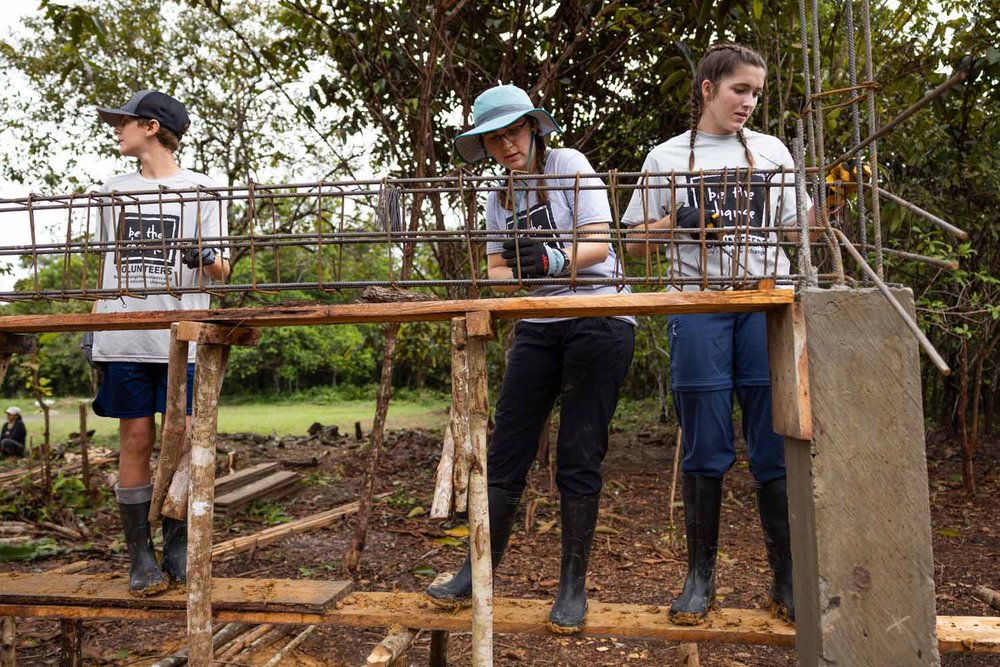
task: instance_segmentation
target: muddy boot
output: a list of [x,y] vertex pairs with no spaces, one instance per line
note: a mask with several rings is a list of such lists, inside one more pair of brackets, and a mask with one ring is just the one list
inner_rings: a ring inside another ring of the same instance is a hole
[[562,549],[560,581],[557,595],[546,624],[550,631],[560,634],[572,634],[583,630],[587,608],[586,575],[598,515],[600,494],[589,496],[570,497],[563,495],[561,499],[561,515]]
[[168,589],[169,583],[158,565],[153,547],[148,520],[152,491],[152,484],[141,487],[121,488],[116,485],[115,491],[119,506],[130,562],[130,576],[129,591],[133,596],[143,597],[155,594]]
[[[501,487],[490,486],[487,491],[490,529],[492,564],[493,572],[497,569],[506,548],[521,495],[520,491],[514,492]],[[466,559],[459,571],[455,573],[451,579],[439,584],[433,584],[425,590],[426,597],[436,606],[450,610],[457,610],[471,605],[472,586],[471,553]]]
[[163,543],[163,553],[162,570],[172,582],[180,586],[186,586],[187,547],[187,523],[168,517],[163,517],[162,523]]
[[715,573],[722,492],[722,479],[684,474],[683,479],[683,501],[687,534],[688,572],[682,593],[672,604],[670,610],[670,621],[682,625],[696,625],[703,622],[709,610],[715,607]]
[[794,622],[795,615],[793,594],[792,565],[788,512],[786,478],[782,477],[771,481],[757,484],[757,500],[769,563],[773,574],[773,579],[770,594],[770,610],[772,615],[790,622]]

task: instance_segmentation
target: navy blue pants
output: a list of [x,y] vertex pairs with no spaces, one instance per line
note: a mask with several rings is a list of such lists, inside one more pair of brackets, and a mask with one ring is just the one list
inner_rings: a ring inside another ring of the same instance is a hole
[[536,456],[541,430],[557,398],[561,399],[560,424],[557,445],[557,485],[561,494],[569,496],[595,495],[602,489],[601,465],[608,449],[609,425],[617,404],[619,392],[632,359],[634,344],[634,329],[630,323],[614,318],[579,318],[548,323],[519,322],[517,326],[495,412],[495,426],[488,454],[488,484],[516,491],[523,490],[528,472]]
[[683,432],[684,457],[681,466],[684,473],[720,479],[736,460],[732,412],[732,398],[735,391],[743,416],[743,434],[747,444],[750,470],[755,480],[765,482],[785,477],[784,438],[773,432],[767,346],[766,319],[764,313],[715,313],[671,316],[668,320],[671,364],[671,385],[674,403]]

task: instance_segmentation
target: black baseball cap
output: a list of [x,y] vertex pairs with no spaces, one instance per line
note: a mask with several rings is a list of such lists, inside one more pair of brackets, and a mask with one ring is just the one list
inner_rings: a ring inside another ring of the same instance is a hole
[[118,109],[104,108],[98,108],[97,111],[102,120],[113,126],[117,126],[121,121],[121,117],[131,117],[151,119],[155,119],[164,127],[170,130],[180,139],[191,123],[185,107],[181,102],[166,94],[155,90],[143,90],[136,93],[123,107]]

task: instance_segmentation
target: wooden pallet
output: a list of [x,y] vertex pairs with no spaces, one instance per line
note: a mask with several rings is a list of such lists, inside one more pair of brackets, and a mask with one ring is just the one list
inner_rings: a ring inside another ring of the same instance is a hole
[[[217,579],[213,580],[213,616],[217,621],[283,624],[322,624],[361,627],[388,627],[394,625],[431,630],[468,631],[471,627],[471,610],[448,613],[431,606],[420,593],[349,592],[350,582]],[[30,575],[0,574],[0,616],[145,620],[184,619],[184,594],[175,592],[142,600],[128,596],[125,577],[73,575]],[[707,642],[785,646],[795,645],[795,627],[772,618],[766,611],[754,609],[723,609],[712,613],[702,626],[678,626],[669,622],[666,606],[620,604],[591,601],[582,636],[661,640],[679,642]],[[942,652],[1000,654],[1000,617],[939,616],[936,622],[939,647]],[[552,600],[495,598],[494,631],[500,633],[543,635]]]

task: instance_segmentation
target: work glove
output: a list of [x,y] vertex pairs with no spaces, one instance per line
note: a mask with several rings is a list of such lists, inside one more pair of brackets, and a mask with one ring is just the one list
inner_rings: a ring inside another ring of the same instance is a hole
[[184,265],[191,269],[197,270],[199,267],[208,266],[215,263],[216,257],[216,253],[214,249],[204,248],[199,252],[198,248],[192,248],[183,251],[181,259]]
[[[674,222],[676,227],[688,230],[696,230],[700,229],[700,224],[702,209],[694,206],[684,206],[676,210],[674,216]],[[720,216],[718,212],[713,212],[705,211],[705,226],[706,230],[711,230],[718,226]]]
[[504,242],[502,256],[506,263],[512,270],[515,277],[519,275],[525,278],[535,278],[558,275],[565,269],[568,263],[568,258],[565,252],[560,249],[549,247],[537,239],[526,237],[519,237]]
[[86,331],[81,338],[80,347],[87,362],[92,366],[94,366],[93,355],[94,333],[91,331]]

